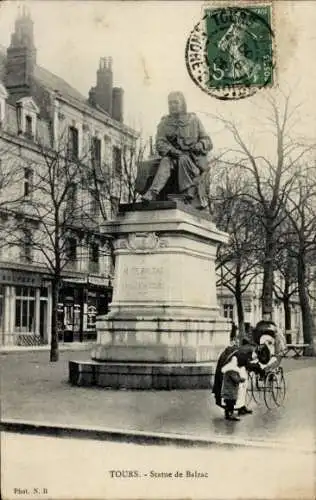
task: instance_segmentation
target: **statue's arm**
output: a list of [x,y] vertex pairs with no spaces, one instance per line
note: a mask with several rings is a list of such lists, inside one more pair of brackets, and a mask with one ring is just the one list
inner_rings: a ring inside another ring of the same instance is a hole
[[166,156],[178,156],[181,152],[170,143],[166,136],[166,131],[165,118],[162,118],[158,126],[156,138],[156,149],[159,155],[163,157]]
[[210,137],[206,132],[199,118],[197,116],[196,118],[197,122],[198,136],[198,141],[195,146],[196,150],[200,153],[205,155],[213,149],[213,145]]

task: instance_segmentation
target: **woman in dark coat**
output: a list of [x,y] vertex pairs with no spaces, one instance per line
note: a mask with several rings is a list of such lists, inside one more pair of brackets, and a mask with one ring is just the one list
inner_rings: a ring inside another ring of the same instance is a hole
[[222,402],[221,391],[223,378],[222,369],[224,366],[232,357],[237,351],[237,347],[232,345],[226,347],[219,357],[217,363],[214,377],[214,381],[212,391],[213,395],[214,393],[215,401],[217,406],[223,407]]
[[[221,391],[223,378],[222,369],[230,360],[235,355],[237,358],[239,367],[244,367],[248,371],[256,371],[259,373],[264,373],[264,370],[260,367],[259,360],[254,360],[254,353],[256,353],[258,347],[254,344],[248,341],[244,340],[244,345],[240,346],[227,346],[221,354],[218,359],[215,371],[214,380],[212,391],[214,395],[216,405],[222,407],[223,409]],[[251,410],[248,410],[244,404],[239,409],[239,414],[243,415],[244,414],[251,413]]]

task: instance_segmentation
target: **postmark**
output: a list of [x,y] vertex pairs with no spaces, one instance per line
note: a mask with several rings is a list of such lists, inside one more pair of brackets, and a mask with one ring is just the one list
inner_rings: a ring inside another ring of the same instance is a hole
[[258,89],[272,86],[274,82],[274,61],[272,21],[272,12],[271,5],[264,5],[260,6],[209,8],[205,8],[203,17],[193,28],[187,41],[185,54],[187,70],[192,80],[205,92],[220,99],[239,99],[253,95]]

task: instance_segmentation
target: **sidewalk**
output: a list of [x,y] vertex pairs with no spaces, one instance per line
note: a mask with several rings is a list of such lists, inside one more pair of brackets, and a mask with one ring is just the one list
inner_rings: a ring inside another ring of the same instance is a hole
[[[22,353],[37,352],[50,351],[50,345],[46,344],[45,345],[35,346],[32,345],[28,346],[19,346],[15,345],[9,346],[0,346],[0,355],[3,353],[8,354],[13,353]],[[59,352],[68,351],[79,351],[83,350],[84,351],[91,350],[95,344],[95,342],[72,342],[68,343],[59,343]]]
[[285,446],[308,451],[314,450],[315,436],[314,422],[316,421],[315,388],[316,362],[312,358],[288,359],[283,360],[287,383],[287,396],[284,407],[269,412],[264,405],[253,405],[254,415],[244,416],[240,422],[228,422],[224,420],[222,410],[215,406],[211,392],[206,390],[186,391],[120,391],[89,387],[73,387],[68,384],[68,359],[90,359],[90,350],[78,352],[61,351],[59,363],[49,363],[49,352],[35,351],[37,352],[1,354],[1,369],[2,421],[13,420],[30,424],[55,426],[68,432],[75,428],[106,436],[116,436],[120,439],[130,440],[137,435],[144,439],[159,438],[198,442],[214,442],[276,446]]

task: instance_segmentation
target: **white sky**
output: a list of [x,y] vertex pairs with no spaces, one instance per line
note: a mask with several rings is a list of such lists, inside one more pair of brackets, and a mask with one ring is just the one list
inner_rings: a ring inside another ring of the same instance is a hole
[[[202,92],[191,80],[186,70],[184,54],[186,40],[191,29],[200,20],[203,3],[198,1],[143,1],[133,2],[87,1],[35,0],[28,3],[35,25],[35,39],[38,63],[66,80],[86,96],[91,86],[95,85],[96,73],[100,56],[113,56],[114,84],[123,87],[125,91],[125,121],[131,125],[144,130],[144,135],[154,134],[159,117],[167,112],[167,95],[170,90],[182,90],[186,96],[189,111],[220,114],[238,121],[244,134],[250,134],[262,142],[257,123],[258,111],[256,104],[260,104],[261,95],[235,102],[220,101]],[[290,1],[280,0],[274,5],[275,18],[274,25],[277,47],[278,85],[283,91],[293,90],[295,101],[303,103],[297,130],[300,135],[316,136],[316,67],[315,63],[316,45],[316,1]],[[8,46],[19,4],[17,1],[5,1],[0,3],[0,44]],[[202,119],[213,140],[216,150],[231,143],[221,123],[201,114]]]

